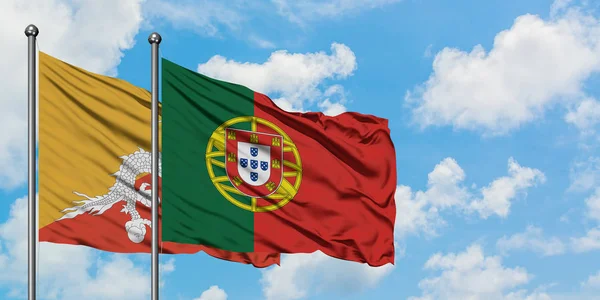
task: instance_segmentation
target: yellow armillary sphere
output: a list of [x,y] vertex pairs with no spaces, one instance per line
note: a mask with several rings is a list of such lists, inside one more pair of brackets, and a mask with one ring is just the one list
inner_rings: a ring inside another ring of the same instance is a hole
[[[207,145],[205,157],[208,174],[216,189],[230,202],[240,208],[253,212],[267,212],[277,210],[291,201],[297,193],[301,183],[302,175],[302,164],[298,149],[289,136],[281,129],[270,121],[254,116],[240,116],[229,120],[219,126],[212,134]],[[234,124],[250,123],[250,131],[243,130],[234,128]],[[268,127],[274,132],[257,132],[258,124]],[[293,161],[285,160],[285,153],[292,153]],[[239,200],[240,196],[244,198],[250,197],[250,204]],[[267,201],[258,201],[262,199]]]

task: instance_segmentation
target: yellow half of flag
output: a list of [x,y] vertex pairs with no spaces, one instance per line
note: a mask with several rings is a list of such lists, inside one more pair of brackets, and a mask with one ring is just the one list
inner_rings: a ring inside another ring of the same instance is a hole
[[[95,74],[57,59],[40,51],[39,61],[39,228],[50,226],[54,235],[72,235],[78,238],[82,234],[92,235],[102,231],[118,236],[117,230],[127,238],[125,223],[131,220],[131,215],[139,212],[130,211],[126,213],[121,211],[126,203],[121,198],[127,195],[118,195],[112,190],[119,178],[111,175],[127,166],[123,157],[130,156],[141,149],[151,155],[151,94],[146,90],[121,79]],[[135,180],[147,174],[137,173],[133,181],[125,179],[123,184],[136,184]],[[84,203],[89,203],[86,208],[77,210]],[[110,199],[106,198],[112,191],[114,195]]]

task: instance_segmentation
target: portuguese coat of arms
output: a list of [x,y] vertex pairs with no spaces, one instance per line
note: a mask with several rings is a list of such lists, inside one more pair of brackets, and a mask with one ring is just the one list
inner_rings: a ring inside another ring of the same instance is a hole
[[228,128],[225,131],[226,141],[225,145],[226,159],[226,169],[227,175],[234,187],[244,194],[251,197],[265,197],[275,192],[281,183],[283,176],[282,168],[283,154],[283,138],[279,135]]

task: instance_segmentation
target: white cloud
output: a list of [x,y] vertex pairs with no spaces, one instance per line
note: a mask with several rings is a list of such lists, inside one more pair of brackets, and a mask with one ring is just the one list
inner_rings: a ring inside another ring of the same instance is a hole
[[298,112],[302,113],[307,112],[305,109],[296,107],[294,105],[292,102],[285,98],[275,98],[277,99],[272,99],[277,106],[283,110],[290,112]]
[[166,275],[167,275],[174,272],[175,270],[175,259],[171,257],[171,258],[164,262],[159,263],[159,287],[161,288],[165,286],[166,280],[165,282]]
[[508,176],[497,178],[487,186],[475,191],[468,188],[463,182],[466,176],[464,171],[453,158],[444,158],[428,176],[427,190],[413,193],[410,187],[402,185],[396,189],[396,201],[398,213],[404,217],[396,220],[396,232],[400,237],[410,234],[421,232],[429,236],[437,236],[437,229],[447,224],[440,216],[440,212],[450,209],[454,209],[468,213],[478,213],[480,217],[485,219],[494,214],[504,218],[508,216],[511,204],[519,192],[523,193],[529,188],[540,182],[544,182],[545,178],[543,173],[539,170],[521,166],[512,158],[508,158]]
[[461,184],[465,177],[464,171],[453,158],[446,158],[434,167],[433,171],[428,174],[427,191],[418,191],[413,194],[410,187],[402,185],[397,188],[395,196],[396,201],[397,215],[402,215],[403,217],[396,220],[396,233],[400,239],[409,234],[421,231],[429,236],[433,236],[437,235],[436,229],[445,225],[445,221],[439,216],[439,211],[454,207],[464,207],[470,196],[469,191]]
[[277,48],[276,47],[276,46],[273,42],[260,37],[256,35],[250,35],[248,38],[250,42],[251,42],[260,48],[267,49]]
[[[401,1],[401,0],[323,0],[295,1],[283,0],[261,1],[231,0],[226,1],[210,0],[147,0],[144,6],[145,25],[150,28],[156,26],[157,22],[166,21],[175,28],[190,30],[204,36],[223,37],[226,32],[244,40],[260,48],[271,49],[276,47],[274,43],[258,35],[253,29],[252,23],[254,18],[261,18],[260,22],[271,21],[281,23],[280,18],[272,19],[273,13],[283,16],[289,21],[301,26],[305,26],[308,20],[319,18],[327,18],[374,8]],[[271,23],[277,26],[281,24]]]
[[338,80],[351,76],[357,67],[355,55],[350,48],[343,44],[332,43],[330,56],[324,52],[308,53],[291,53],[282,50],[273,52],[269,58],[263,63],[243,63],[232,60],[219,55],[214,56],[206,62],[198,66],[198,72],[214,78],[241,84],[251,89],[265,94],[272,98],[277,104],[289,111],[304,111],[304,104],[311,105],[320,98],[326,110],[335,113],[341,111],[341,102],[323,102],[340,92],[339,87],[331,90],[332,86],[326,87],[325,93],[322,90],[325,80]]
[[439,215],[438,209],[430,204],[427,197],[423,197],[426,193],[418,191],[414,196],[409,186],[402,185],[397,187],[395,195],[397,212],[402,212],[404,218],[397,218],[395,228],[395,233],[401,238],[410,234],[414,234],[422,232],[427,236],[436,236],[438,228],[446,225],[446,222]]
[[379,267],[371,267],[366,264],[345,261],[329,257],[319,251],[310,254],[298,254],[282,256],[281,265],[270,268],[262,271],[261,283],[263,287],[263,294],[267,300],[285,300],[304,299],[312,293],[331,292],[342,294],[350,294],[374,287],[395,268],[390,264]]
[[534,226],[528,226],[525,232],[515,234],[509,237],[504,236],[498,240],[496,245],[499,250],[503,253],[514,250],[525,249],[538,253],[543,256],[551,256],[565,253],[566,247],[564,243],[559,239],[555,237],[548,238],[544,238],[542,229]]
[[591,219],[596,220],[600,225],[600,187],[597,187],[594,194],[590,195],[585,201],[586,207],[587,207],[587,211],[586,215]]
[[345,94],[343,86],[339,85],[330,86],[325,92],[324,95],[326,98],[322,102],[317,105],[325,115],[332,116],[338,115],[347,111],[344,105],[346,102]]
[[[147,299],[150,295],[150,276],[148,267],[136,266],[127,254],[114,254],[107,257],[99,255],[100,252],[88,247],[57,244],[43,242],[38,246],[39,258],[38,262],[39,272],[38,283],[40,297],[66,299]],[[22,295],[25,291],[27,280],[27,197],[16,200],[10,209],[9,219],[4,223],[0,225],[0,270],[0,284],[11,288],[14,295]],[[161,264],[161,277],[171,273],[174,269],[174,260]]]
[[583,192],[588,191],[600,185],[600,157],[590,157],[585,161],[581,161],[575,162],[571,168],[570,173],[571,184],[567,190],[572,191]]
[[560,13],[567,9],[573,0],[555,0],[551,6],[550,10],[550,14],[551,16],[555,16]]
[[460,184],[465,178],[465,172],[453,158],[446,158],[437,164],[432,172],[428,174],[428,190],[425,192],[429,202],[434,206],[442,209],[450,207],[463,205],[469,196],[468,190],[464,187],[460,186]]
[[424,52],[423,56],[426,58],[428,58],[432,56],[433,55],[432,50],[433,48],[433,44],[429,44],[431,45],[428,45]]
[[[592,228],[593,229],[588,230],[585,236],[571,238],[571,246],[574,252],[579,253],[600,250],[600,227]],[[590,219],[596,221],[600,226],[600,188],[597,186],[593,193],[588,197],[584,200],[586,207],[585,216]]]
[[586,281],[581,283],[582,287],[592,289],[596,289],[600,290],[600,271],[599,271],[594,275],[590,275]]
[[[518,291],[509,293],[501,300],[550,300],[554,299],[559,300],[554,297],[554,295],[550,295],[547,293],[543,291],[535,291],[529,295],[528,291],[524,290],[520,290]],[[583,300],[579,298],[578,298],[574,298],[576,299]]]
[[[95,275],[87,270],[80,270],[86,273],[86,277],[81,277],[67,285],[60,283],[65,280],[57,276],[53,277],[52,289],[56,290],[61,299],[147,299],[150,295],[150,276],[145,270],[138,266],[135,266],[131,260],[122,255],[112,255],[109,261],[106,262],[99,258],[96,263],[97,271]],[[63,272],[72,272],[68,269]],[[88,269],[93,264],[90,262]]]
[[511,200],[515,198],[516,194],[520,192],[525,192],[527,188],[534,186],[539,183],[544,183],[546,179],[543,173],[539,170],[520,166],[513,158],[509,158],[508,165],[508,170],[509,176],[502,177],[495,180],[488,186],[482,189],[483,198],[470,203],[469,209],[479,212],[481,218],[486,218],[493,214],[503,217],[507,217],[510,210]]
[[335,116],[340,114],[346,112],[346,108],[343,104],[339,103],[332,103],[329,99],[325,99],[323,102],[318,104],[318,107],[322,110],[323,114],[330,116]]
[[306,21],[318,18],[324,18],[337,17],[344,14],[353,13],[362,10],[378,8],[402,1],[400,0],[314,0],[297,1],[291,0],[271,0],[276,6],[280,14],[287,17],[291,21],[300,25],[304,25]]
[[[546,111],[556,104],[568,105],[584,99],[583,85],[592,74],[600,70],[600,23],[596,18],[584,14],[583,10],[567,8],[565,0],[555,3],[553,16],[548,21],[537,16],[528,14],[517,17],[511,28],[497,34],[492,49],[487,53],[481,45],[476,45],[470,53],[453,48],[445,48],[437,54],[433,63],[433,72],[428,80],[406,95],[407,104],[413,106],[414,121],[423,128],[438,125],[451,125],[455,128],[478,131],[486,135],[498,135],[506,133],[543,116]],[[572,113],[568,119],[581,125],[589,123],[590,112]],[[584,107],[591,106],[591,102],[585,102]]]
[[591,98],[587,98],[578,104],[577,107],[566,114],[565,119],[568,123],[572,123],[578,128],[579,128],[583,135],[591,135],[595,133],[595,128],[600,122],[600,102],[596,100]]
[[[525,291],[513,291],[513,289],[528,283],[533,277],[524,268],[520,267],[511,268],[503,266],[500,256],[485,256],[480,245],[474,244],[459,254],[451,253],[444,255],[438,253],[431,256],[424,266],[425,270],[440,271],[439,276],[426,278],[419,282],[419,286],[423,293],[421,297],[413,297],[408,299],[446,299],[450,300],[457,299],[525,299],[527,296]],[[544,297],[528,298],[529,299],[549,299]],[[532,295],[544,296],[536,293]]]
[[194,300],[227,300],[228,297],[225,291],[217,286],[211,286],[211,287],[203,292],[199,298],[195,298]]
[[157,21],[166,20],[176,28],[181,28],[190,29],[200,34],[210,36],[216,36],[220,35],[220,26],[223,26],[230,30],[234,30],[239,29],[246,20],[238,8],[238,2],[230,0],[225,5],[225,2],[209,0],[179,1],[149,0],[144,6],[144,13],[150,20]]
[[[27,39],[24,34],[25,27],[32,22],[41,30],[38,39],[39,50],[94,72],[115,75],[124,50],[132,47],[142,19],[141,8],[142,0],[75,1],[61,0],[36,0],[32,1],[2,0],[0,6],[3,16],[0,20],[0,38],[8,47],[2,47],[0,53],[4,63],[0,71],[0,88],[3,92],[0,102],[3,113],[0,123],[3,133],[0,137],[0,188],[11,188],[24,183],[26,176],[27,120]],[[110,16],[110,22],[106,22],[106,16]]]
[[573,250],[577,253],[587,252],[589,251],[600,250],[600,228],[593,228],[588,231],[585,236],[576,238],[571,238],[571,245]]
[[161,263],[159,268],[160,274],[166,274],[171,273],[175,271],[175,263],[174,265],[175,260],[174,258],[170,258],[169,260],[164,263]]

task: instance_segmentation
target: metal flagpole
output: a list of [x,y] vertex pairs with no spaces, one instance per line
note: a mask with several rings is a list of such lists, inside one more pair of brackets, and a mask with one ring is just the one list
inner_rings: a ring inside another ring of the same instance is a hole
[[158,166],[159,162],[158,159],[159,155],[158,148],[158,56],[159,45],[162,39],[160,35],[155,32],[150,35],[148,40],[151,45],[151,80],[152,98],[151,105],[152,135],[151,139],[152,143],[152,175],[151,173],[152,182],[151,186],[152,202],[151,210],[152,220],[151,267],[151,272],[152,276],[151,285],[152,290],[151,295],[151,300],[158,300],[159,282],[159,264],[158,247],[159,237],[158,233],[159,229],[158,222]]
[[25,28],[25,34],[28,39],[28,138],[28,232],[28,300],[36,300],[36,247],[37,237],[36,214],[36,120],[36,38],[39,32],[38,28],[32,24]]

